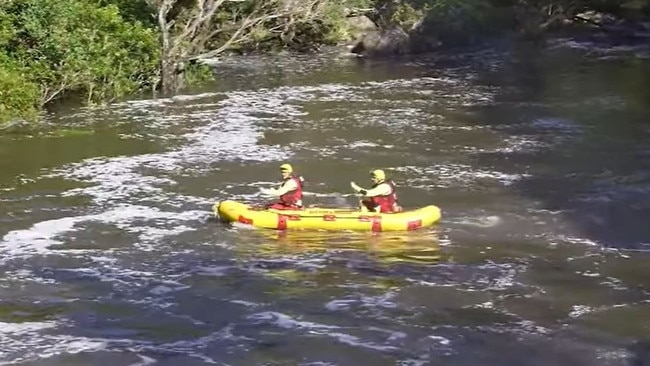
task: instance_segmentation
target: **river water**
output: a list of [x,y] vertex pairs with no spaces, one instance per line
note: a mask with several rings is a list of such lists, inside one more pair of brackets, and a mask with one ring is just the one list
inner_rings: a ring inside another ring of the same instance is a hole
[[[648,48],[574,39],[556,39],[543,50],[496,45],[487,48],[394,60],[359,60],[336,51],[317,56],[248,57],[223,60],[217,71],[218,82],[170,99],[142,99],[96,108],[67,107],[50,115],[47,120],[66,129],[35,134],[2,136],[0,145],[0,364],[66,365],[650,365],[650,120],[650,53]],[[382,168],[395,179],[403,207],[437,204],[444,214],[439,225],[409,233],[276,232],[224,225],[210,219],[212,203],[223,199],[263,202],[259,189],[276,183],[282,162],[289,162],[307,179],[307,203],[335,206],[356,204],[348,182],[368,186],[370,169]]]

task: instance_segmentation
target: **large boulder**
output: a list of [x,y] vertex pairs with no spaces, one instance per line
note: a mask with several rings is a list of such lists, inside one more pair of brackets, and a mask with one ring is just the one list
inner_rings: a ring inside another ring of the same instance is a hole
[[375,31],[379,30],[377,26],[371,19],[364,15],[359,15],[357,16],[351,16],[346,18],[346,21],[348,28],[353,35],[357,36],[366,33]]
[[405,54],[420,53],[430,52],[441,47],[442,43],[434,30],[427,27],[424,18],[417,22],[407,31],[397,25],[384,30],[378,30],[378,29],[366,31],[362,36],[358,38],[351,50],[351,52],[360,56],[369,57],[381,57]]
[[409,31],[409,42],[410,52],[415,53],[423,53],[432,51],[442,46],[442,43],[434,30],[428,29],[426,26],[424,17],[417,22],[413,26]]
[[385,30],[368,32],[361,37],[352,48],[351,52],[360,56],[368,56],[372,57],[383,56],[390,56],[410,53],[410,37],[400,26],[395,26]]

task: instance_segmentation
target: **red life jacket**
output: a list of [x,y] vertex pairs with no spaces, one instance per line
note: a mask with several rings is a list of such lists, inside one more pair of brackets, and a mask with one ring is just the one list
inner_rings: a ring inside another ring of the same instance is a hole
[[291,176],[284,180],[282,185],[284,185],[287,181],[292,180],[296,181],[297,188],[294,190],[286,193],[280,197],[280,203],[286,206],[293,207],[298,207],[298,208],[302,207],[302,201],[303,183],[304,179],[300,176],[291,175]]
[[380,208],[380,212],[384,213],[397,212],[401,211],[401,209],[397,203],[397,196],[395,192],[395,186],[392,180],[388,180],[374,185],[373,188],[377,187],[379,184],[388,183],[391,189],[389,195],[371,197],[371,201],[374,206]]

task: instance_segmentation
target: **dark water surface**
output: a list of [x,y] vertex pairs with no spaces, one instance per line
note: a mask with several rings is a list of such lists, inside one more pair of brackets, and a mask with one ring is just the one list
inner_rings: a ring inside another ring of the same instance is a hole
[[[138,100],[100,108],[68,108],[52,115],[51,121],[75,132],[0,136],[0,364],[71,365],[646,365],[650,363],[650,64],[648,49],[564,39],[554,41],[544,50],[500,47],[399,60],[363,61],[335,53],[320,56],[266,57],[225,60],[218,70],[219,83],[172,99]],[[224,199],[261,201],[259,189],[275,182],[279,163],[289,161],[308,179],[308,204],[353,205],[349,181],[368,186],[368,170],[382,167],[397,181],[401,203],[408,208],[433,203],[443,208],[443,220],[434,227],[411,233],[371,233],[279,232],[229,227],[208,220],[212,203]]]

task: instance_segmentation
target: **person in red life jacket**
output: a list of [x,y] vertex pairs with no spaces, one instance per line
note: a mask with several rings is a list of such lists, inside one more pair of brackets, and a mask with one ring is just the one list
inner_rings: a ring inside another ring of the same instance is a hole
[[289,164],[281,164],[280,169],[283,181],[277,189],[263,189],[262,192],[270,195],[279,197],[278,201],[269,204],[265,207],[280,210],[289,210],[302,209],[303,205],[302,200],[303,185],[304,179],[300,176],[293,175],[293,167]]
[[387,180],[383,170],[375,170],[371,172],[371,180],[373,184],[372,189],[365,189],[358,186],[355,182],[351,182],[352,188],[363,197],[360,202],[360,210],[365,211],[388,213],[400,212],[403,209],[398,205],[395,185],[392,180]]

